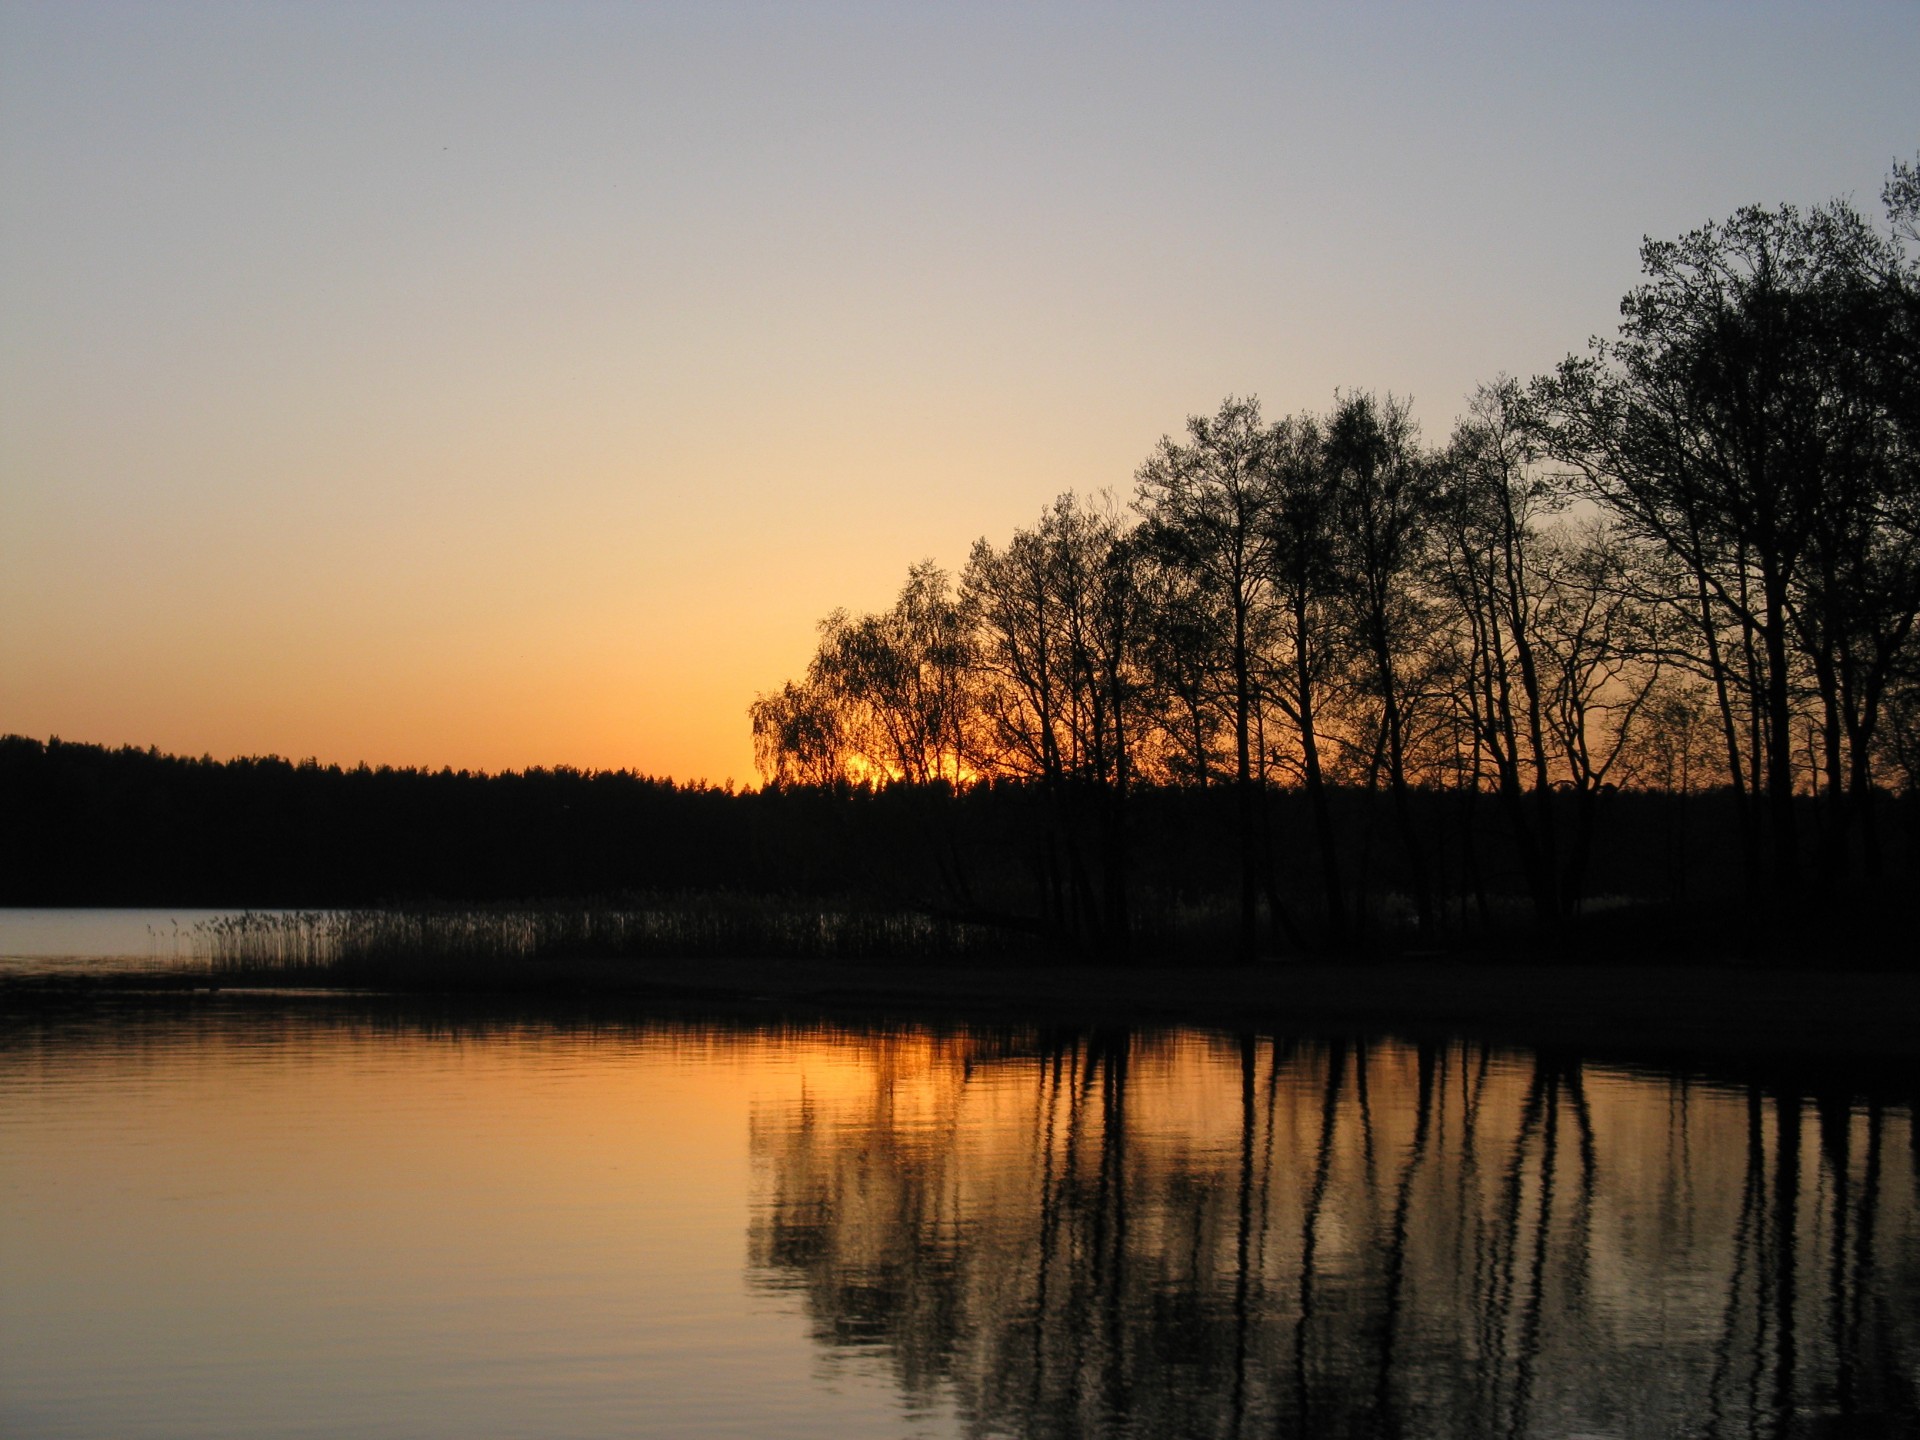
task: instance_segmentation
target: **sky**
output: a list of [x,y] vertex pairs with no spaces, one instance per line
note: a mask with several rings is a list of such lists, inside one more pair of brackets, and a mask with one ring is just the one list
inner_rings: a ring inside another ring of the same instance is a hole
[[884,608],[918,559],[959,569],[977,537],[1001,542],[1063,490],[1129,492],[1156,440],[1232,395],[1257,394],[1270,415],[1328,407],[1337,388],[1410,394],[1428,440],[1443,440],[1477,382],[1542,371],[1614,324],[1644,237],[1669,238],[1748,203],[1851,201],[1871,215],[1891,163],[1920,154],[1920,19],[1912,3],[1553,5],[460,3],[0,3],[0,732],[205,754],[494,769],[558,764],[750,782],[749,702],[804,670],[823,614]]

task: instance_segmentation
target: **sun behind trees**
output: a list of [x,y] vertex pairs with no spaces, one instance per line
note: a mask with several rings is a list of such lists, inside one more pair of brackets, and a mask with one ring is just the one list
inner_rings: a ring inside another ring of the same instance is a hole
[[[807,675],[750,707],[761,771],[772,786],[898,783],[1030,786],[1045,797],[1044,820],[1026,839],[1046,923],[1091,950],[1124,954],[1132,932],[1138,793],[1230,790],[1238,951],[1361,941],[1402,904],[1422,941],[1494,928],[1507,895],[1521,894],[1536,933],[1559,935],[1582,913],[1610,799],[1624,788],[1665,797],[1670,808],[1711,793],[1732,808],[1748,895],[1782,905],[1880,881],[1886,864],[1881,801],[1898,792],[1910,823],[1920,745],[1920,236],[1916,167],[1895,166],[1883,232],[1840,201],[1812,211],[1756,208],[1643,251],[1644,282],[1623,300],[1621,331],[1528,385],[1504,377],[1480,388],[1444,445],[1424,444],[1405,399],[1341,392],[1328,412],[1264,419],[1256,399],[1230,398],[1140,465],[1131,502],[1063,495],[1001,547],[981,539],[958,581],[923,561],[887,613],[829,617]],[[1807,833],[1818,837],[1817,873],[1802,863]]]

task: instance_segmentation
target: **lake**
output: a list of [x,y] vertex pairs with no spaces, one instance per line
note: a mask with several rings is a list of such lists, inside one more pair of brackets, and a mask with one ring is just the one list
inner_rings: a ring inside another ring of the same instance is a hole
[[193,963],[195,956],[195,927],[232,912],[205,909],[39,908],[0,907],[0,976],[79,973],[109,964],[116,969],[170,969]]
[[1398,1038],[736,1014],[716,1018],[608,1006],[228,994],[12,1004],[0,1018],[0,1432],[10,1436],[1427,1436],[1912,1435],[1920,1377],[1920,1250],[1912,1094],[1812,1072],[1615,1064],[1573,1053]]

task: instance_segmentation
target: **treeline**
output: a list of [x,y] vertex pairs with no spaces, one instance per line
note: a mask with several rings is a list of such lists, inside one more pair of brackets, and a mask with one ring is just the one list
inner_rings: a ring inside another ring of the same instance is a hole
[[[741,791],[620,771],[584,771],[566,767],[500,773],[318,764],[269,756],[226,760],[0,735],[0,906],[344,907],[589,902],[727,895],[811,899],[821,906],[984,923],[1041,940],[1026,839],[1043,829],[1038,796],[1019,784],[979,785],[958,794],[946,785],[778,787]],[[1208,796],[1167,792],[1159,830],[1180,853],[1181,867],[1155,882],[1172,895],[1205,897],[1224,858]]]
[[1120,955],[1139,937],[1146,791],[1226,792],[1235,943],[1241,955],[1362,942],[1402,899],[1427,944],[1488,928],[1499,895],[1522,895],[1536,935],[1562,937],[1645,827],[1603,823],[1621,793],[1666,797],[1668,815],[1690,797],[1713,797],[1710,852],[1736,867],[1733,892],[1771,924],[1862,906],[1911,873],[1912,837],[1889,834],[1891,800],[1914,797],[1920,720],[1920,166],[1897,164],[1884,191],[1884,228],[1839,201],[1813,210],[1753,208],[1642,252],[1643,280],[1622,302],[1619,332],[1526,384],[1506,377],[1482,387],[1443,444],[1424,443],[1405,400],[1342,392],[1328,411],[1265,419],[1254,399],[1230,399],[1143,462],[1131,502],[1064,496],[1002,545],[979,541],[959,577],[916,564],[890,611],[828,616],[807,672],[750,707],[758,763],[771,787],[1021,785],[1040,795],[1035,871],[1043,923],[1086,950]]
[[[790,930],[810,910],[834,934],[932,926],[935,937],[965,934],[970,954],[1089,954],[1089,937],[1058,924],[1057,801],[1043,784],[1029,780],[780,786],[737,792],[632,774],[555,768],[496,774],[322,765],[263,756],[225,761],[7,735],[0,738],[0,905],[111,905],[252,908],[466,907],[477,905],[671,913],[682,926],[722,919],[751,954],[759,931]],[[1594,946],[1610,947],[1608,926],[1657,908],[1665,948],[1742,942],[1713,930],[1740,883],[1726,794],[1625,790],[1605,795],[1592,884],[1603,897]],[[1222,959],[1235,944],[1236,796],[1232,786],[1140,783],[1128,792],[1131,949],[1143,958]],[[1479,946],[1527,932],[1512,851],[1475,819],[1472,793],[1417,788],[1409,798],[1414,822],[1439,857],[1431,878],[1451,935]],[[1401,947],[1414,938],[1406,871],[1390,848],[1379,845],[1358,869],[1372,894],[1366,944]],[[1309,829],[1305,794],[1275,785],[1262,794],[1261,820],[1277,843],[1273,895],[1289,911],[1311,901],[1311,875],[1279,841]],[[1381,831],[1380,797],[1332,785],[1327,800],[1336,832],[1364,837]],[[743,907],[765,912],[766,925],[742,924]],[[904,945],[900,959],[945,951]]]
[[0,737],[0,905],[334,906],[441,900],[455,902],[605,895],[639,885],[706,887],[732,879],[757,881],[726,791],[623,772],[584,772],[565,768],[496,774],[327,765],[265,757],[219,761],[16,736]]

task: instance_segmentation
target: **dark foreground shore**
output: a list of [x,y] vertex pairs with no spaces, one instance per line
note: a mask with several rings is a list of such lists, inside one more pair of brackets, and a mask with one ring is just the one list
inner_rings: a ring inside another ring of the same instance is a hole
[[[1108,968],[1077,966],[842,963],[783,960],[551,960],[512,976],[413,978],[386,985],[357,985],[353,992],[619,1012],[673,1010],[787,1018],[871,1018],[1088,1024],[1169,1025],[1298,1033],[1391,1033],[1414,1039],[1466,1036],[1497,1043],[1577,1049],[1597,1056],[1684,1055],[1705,1060],[1760,1057],[1920,1070],[1920,975],[1708,965],[1557,965],[1402,959],[1382,962]],[[341,993],[340,977],[266,971],[220,975],[111,975],[13,980],[0,987],[0,1007],[14,1009],[108,997]]]

